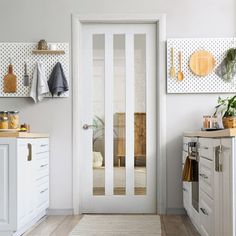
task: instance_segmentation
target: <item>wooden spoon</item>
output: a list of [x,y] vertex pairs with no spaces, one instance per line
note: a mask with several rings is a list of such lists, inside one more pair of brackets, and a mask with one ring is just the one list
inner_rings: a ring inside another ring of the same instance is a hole
[[179,55],[179,70],[177,75],[177,79],[180,81],[182,81],[184,79],[184,75],[182,71],[182,54],[180,50]]
[[171,63],[170,74],[170,78],[175,78],[176,74],[176,72],[174,66],[174,49],[172,46],[171,51]]

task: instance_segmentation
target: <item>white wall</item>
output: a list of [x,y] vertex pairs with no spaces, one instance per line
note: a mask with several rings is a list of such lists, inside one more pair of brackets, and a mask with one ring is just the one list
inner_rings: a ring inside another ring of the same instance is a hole
[[[167,13],[167,33],[168,37],[211,37],[232,36],[236,34],[236,0],[230,0],[154,0],[49,0],[43,0],[39,1],[33,0],[0,0],[0,41],[7,42],[26,42],[37,41],[42,38],[46,38],[49,41],[70,41],[71,37],[71,13]],[[71,111],[72,102],[71,98],[59,99],[45,101],[38,105],[34,105],[31,100],[20,98],[0,98],[0,110],[20,110],[22,121],[30,123],[33,131],[45,131],[50,133],[51,137],[51,200],[50,202],[51,208],[68,209],[72,208],[72,172],[71,141],[72,131],[71,122],[72,118]],[[182,208],[181,184],[180,180],[181,168],[181,135],[184,130],[198,129],[201,124],[201,118],[203,114],[209,114],[216,101],[217,95],[167,95],[167,140],[168,144],[167,155],[167,191],[168,208]]]

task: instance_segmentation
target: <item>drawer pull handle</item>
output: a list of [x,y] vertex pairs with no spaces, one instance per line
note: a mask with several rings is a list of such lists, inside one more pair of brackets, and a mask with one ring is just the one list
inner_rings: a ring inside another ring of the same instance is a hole
[[204,174],[200,173],[199,175],[205,179],[208,179],[208,176]]
[[216,147],[215,150],[215,171],[218,172],[222,172],[221,156],[222,150],[222,146],[220,145]]
[[188,191],[184,188],[183,187],[183,191],[187,192]]
[[40,190],[40,194],[41,194],[47,191],[49,189],[47,188],[45,189],[41,191]]
[[208,215],[208,212],[205,210],[207,209],[201,208],[200,209],[204,215]]
[[27,159],[28,161],[32,161],[32,144],[28,143],[28,154]]
[[48,164],[43,164],[45,165],[41,165],[40,168],[42,168],[46,166],[48,166]]
[[41,144],[40,147],[42,147],[49,146],[47,144]]

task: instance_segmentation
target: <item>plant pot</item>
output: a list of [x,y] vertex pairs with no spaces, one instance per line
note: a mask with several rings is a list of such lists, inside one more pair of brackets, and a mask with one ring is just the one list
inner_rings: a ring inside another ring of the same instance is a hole
[[93,168],[101,168],[103,163],[103,158],[101,153],[99,152],[93,152]]
[[223,124],[224,128],[227,128],[225,129],[230,128],[236,128],[236,116],[230,116],[228,117],[223,117]]

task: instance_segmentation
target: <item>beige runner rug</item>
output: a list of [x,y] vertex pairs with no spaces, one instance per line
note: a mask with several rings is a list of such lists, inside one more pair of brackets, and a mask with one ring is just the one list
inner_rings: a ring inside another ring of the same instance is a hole
[[70,236],[127,236],[131,235],[144,236],[161,236],[161,227],[160,216],[156,215],[85,215],[75,227],[70,234]]

